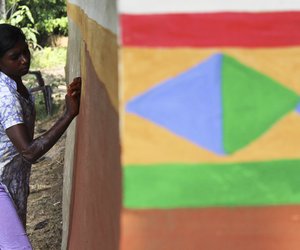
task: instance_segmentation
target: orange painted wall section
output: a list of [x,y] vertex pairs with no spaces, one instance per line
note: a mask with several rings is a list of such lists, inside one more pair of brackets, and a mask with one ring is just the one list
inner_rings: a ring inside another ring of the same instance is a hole
[[119,155],[118,116],[111,103],[104,85],[96,76],[95,70],[92,65],[88,53],[86,53],[86,66],[84,90],[85,91],[82,99],[82,106],[77,124],[77,137],[75,163],[74,162],[75,172],[73,190],[72,219],[71,221],[69,239],[69,249],[117,249],[119,237],[119,220],[121,205],[121,176]]
[[122,238],[121,249],[144,250],[170,249],[175,250],[221,250],[225,249],[238,250],[295,250],[299,249],[300,218],[299,212],[300,206],[280,206],[282,207],[232,208],[181,209],[167,210],[125,210],[124,215],[122,220],[122,224],[126,229]]

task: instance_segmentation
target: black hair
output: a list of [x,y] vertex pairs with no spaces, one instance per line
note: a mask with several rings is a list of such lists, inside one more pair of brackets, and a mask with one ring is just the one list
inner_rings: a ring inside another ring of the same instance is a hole
[[17,42],[22,41],[26,41],[25,35],[24,34],[20,28],[13,26],[9,24],[0,24],[0,58],[9,50],[13,48],[16,44]]

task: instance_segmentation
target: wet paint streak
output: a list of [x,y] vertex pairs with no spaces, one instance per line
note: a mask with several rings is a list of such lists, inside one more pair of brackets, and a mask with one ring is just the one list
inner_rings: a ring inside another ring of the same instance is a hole
[[108,93],[102,80],[98,78],[91,57],[85,47],[84,55],[85,71],[83,72],[84,94],[82,95],[80,111],[77,121],[77,132],[75,149],[74,168],[70,225],[69,234],[69,244],[68,249],[117,249],[119,236],[119,221],[121,206],[121,169],[119,145],[119,117],[112,104]]

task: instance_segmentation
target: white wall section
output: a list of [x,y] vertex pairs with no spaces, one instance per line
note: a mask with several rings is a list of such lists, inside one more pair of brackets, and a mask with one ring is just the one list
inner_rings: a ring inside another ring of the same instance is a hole
[[252,12],[285,11],[295,11],[300,10],[300,0],[272,0],[268,1],[264,0],[211,0],[207,1],[201,0],[119,0],[119,12],[126,14],[139,14],[182,13],[190,13],[213,12],[222,12],[226,11],[241,12]]
[[89,17],[95,21],[100,25],[105,28],[109,29],[111,31],[116,34],[117,32],[117,19],[116,4],[116,0],[101,0],[103,1],[95,0],[69,0],[68,2],[72,4],[74,4],[80,7]]

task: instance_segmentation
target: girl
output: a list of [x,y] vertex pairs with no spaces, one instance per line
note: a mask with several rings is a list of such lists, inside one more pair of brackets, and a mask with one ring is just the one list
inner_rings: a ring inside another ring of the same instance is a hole
[[0,24],[0,250],[17,249],[32,249],[31,245],[25,232],[26,223],[27,201],[29,193],[29,183],[31,164],[44,154],[54,145],[64,132],[73,119],[79,112],[79,106],[81,87],[81,79],[76,77],[68,87],[66,98],[66,111],[54,125],[54,126],[38,138],[34,139],[34,131],[35,111],[32,97],[22,82],[22,76],[28,73],[30,65],[30,52],[24,35],[19,28],[6,24]]

